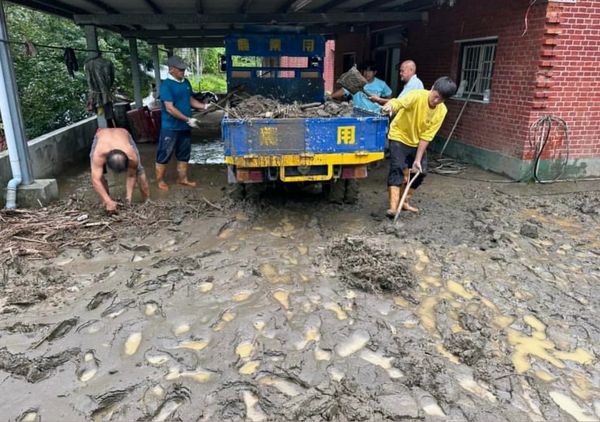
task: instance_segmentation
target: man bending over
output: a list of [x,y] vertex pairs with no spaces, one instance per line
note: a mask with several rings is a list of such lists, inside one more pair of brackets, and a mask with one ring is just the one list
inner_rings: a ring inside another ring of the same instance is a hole
[[117,209],[117,203],[110,196],[107,182],[105,176],[108,167],[116,173],[127,172],[126,187],[126,201],[131,204],[133,192],[137,182],[144,201],[150,196],[148,182],[143,168],[138,150],[131,136],[127,130],[119,128],[103,128],[97,130],[90,153],[92,185],[102,200],[108,213],[115,213]]

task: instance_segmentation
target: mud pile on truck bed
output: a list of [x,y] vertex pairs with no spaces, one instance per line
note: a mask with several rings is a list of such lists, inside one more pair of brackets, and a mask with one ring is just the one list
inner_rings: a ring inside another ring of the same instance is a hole
[[352,104],[348,102],[344,102],[328,101],[324,103],[311,103],[303,104],[299,103],[285,104],[271,98],[267,98],[260,95],[252,96],[238,96],[230,102],[232,106],[230,110],[232,117],[245,119],[250,118],[311,118],[350,117],[352,114]]

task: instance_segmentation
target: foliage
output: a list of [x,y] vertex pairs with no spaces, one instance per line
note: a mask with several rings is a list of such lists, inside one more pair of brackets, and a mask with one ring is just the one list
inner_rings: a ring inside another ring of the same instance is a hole
[[[22,113],[27,137],[32,138],[70,123],[77,121],[86,116],[85,105],[86,82],[83,73],[77,73],[75,78],[71,79],[63,62],[63,50],[37,47],[38,54],[33,57],[28,56],[23,45],[11,43],[11,50]],[[7,25],[11,41],[29,41],[37,44],[70,46],[74,48],[85,48],[85,39],[80,28],[69,21],[57,18],[14,5],[6,5]],[[81,64],[85,53],[76,52],[78,60]]]
[[[184,61],[190,65],[190,74],[206,74],[219,75],[223,73],[220,70],[220,56],[225,54],[224,48],[220,47],[218,48],[202,48],[198,49],[188,48],[178,49],[175,53],[184,59]],[[200,65],[200,69],[196,69],[196,63],[199,61]],[[199,51],[200,56],[198,61],[197,55]]]
[[[109,31],[98,29],[98,42],[100,50],[110,51],[102,56],[112,61],[115,68],[115,89],[129,98],[134,99],[133,86],[133,79],[131,67],[131,59],[129,49],[129,41],[124,39],[118,34]],[[138,41],[137,44],[139,63],[146,65],[152,62],[151,55],[151,47],[145,42]],[[140,70],[142,91],[142,97],[149,94],[151,79]]]
[[[190,66],[187,76],[195,92],[202,91],[209,91],[217,93],[226,93],[227,87],[225,73],[220,71],[220,56],[224,54],[224,48],[202,48],[200,49],[180,49],[175,53],[182,57]],[[199,69],[196,63],[200,64]],[[199,51],[200,57],[197,56]]]
[[204,74],[201,78],[193,76],[188,77],[192,85],[192,87],[195,92],[204,91],[209,91],[222,94],[227,92],[227,84],[224,75],[220,75]]
[[[70,77],[64,63],[64,47],[86,50],[85,34],[82,29],[69,20],[7,3],[6,8],[7,25],[11,41],[18,42],[28,41],[38,46],[36,56],[28,55],[24,46],[16,43],[11,44],[11,51],[26,135],[30,139],[56,129],[76,122],[89,115],[85,108],[88,88],[83,68],[88,52],[75,50],[80,70],[75,73],[75,79]],[[112,61],[115,67],[115,88],[128,97],[133,99],[133,86],[128,42],[119,35],[108,31],[98,30],[99,50],[110,51],[103,56]],[[138,54],[143,64],[151,59],[150,48],[146,43],[138,42]],[[41,45],[62,47],[59,49],[46,48]],[[142,88],[148,90],[150,83],[143,83]]]
[[[83,68],[87,55],[86,48],[85,34],[82,29],[69,20],[5,2],[8,33],[12,42],[10,46],[26,135],[30,139],[59,128],[76,122],[90,115],[85,109],[88,88]],[[129,98],[133,99],[133,82],[129,49],[129,41],[117,34],[109,31],[98,29],[98,41],[100,50],[104,51],[103,56],[113,62],[115,69],[115,89]],[[198,90],[227,91],[224,76],[219,70],[219,55],[224,53],[224,48],[199,49],[202,68],[198,73],[202,75],[200,84],[196,83]],[[64,63],[64,47],[75,48],[79,69],[74,78],[70,77]],[[152,62],[151,47],[144,42],[137,41],[139,61],[147,67]],[[151,78],[140,71],[142,78],[142,97],[149,94]],[[184,49],[180,54],[190,63],[196,63],[196,49]],[[38,45],[36,55],[28,55],[25,46],[21,43],[26,41]],[[61,47],[57,49],[44,48],[40,45]],[[166,63],[166,54],[162,53],[162,63]]]

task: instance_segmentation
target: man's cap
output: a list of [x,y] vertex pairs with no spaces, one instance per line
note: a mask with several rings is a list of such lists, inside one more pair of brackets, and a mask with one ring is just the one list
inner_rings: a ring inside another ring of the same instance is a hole
[[186,70],[188,66],[187,65],[183,60],[183,59],[178,56],[172,56],[168,58],[167,63],[168,67],[174,67],[181,70]]

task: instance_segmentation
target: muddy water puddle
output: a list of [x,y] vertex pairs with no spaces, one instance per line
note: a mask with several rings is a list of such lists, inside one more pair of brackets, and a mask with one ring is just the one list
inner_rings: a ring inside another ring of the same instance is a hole
[[[344,207],[305,201],[243,203],[212,218],[187,218],[177,224],[168,224],[143,239],[132,236],[111,247],[101,248],[91,257],[68,251],[46,265],[62,262],[61,269],[79,286],[58,307],[43,305],[0,316],[1,393],[10,399],[0,403],[0,413],[13,420],[66,419],[103,421],[118,420],[353,420],[446,418],[454,420],[592,420],[600,419],[598,302],[591,288],[599,282],[597,266],[574,239],[574,227],[557,221],[554,227],[546,213],[538,238],[520,236],[518,224],[541,216],[510,211],[492,201],[477,217],[501,234],[485,229],[475,242],[467,215],[463,243],[447,246],[443,226],[458,221],[434,220],[445,212],[443,208],[405,225],[399,237],[386,222],[372,218],[377,198],[364,194],[362,207]],[[434,227],[423,236],[422,219]]]

